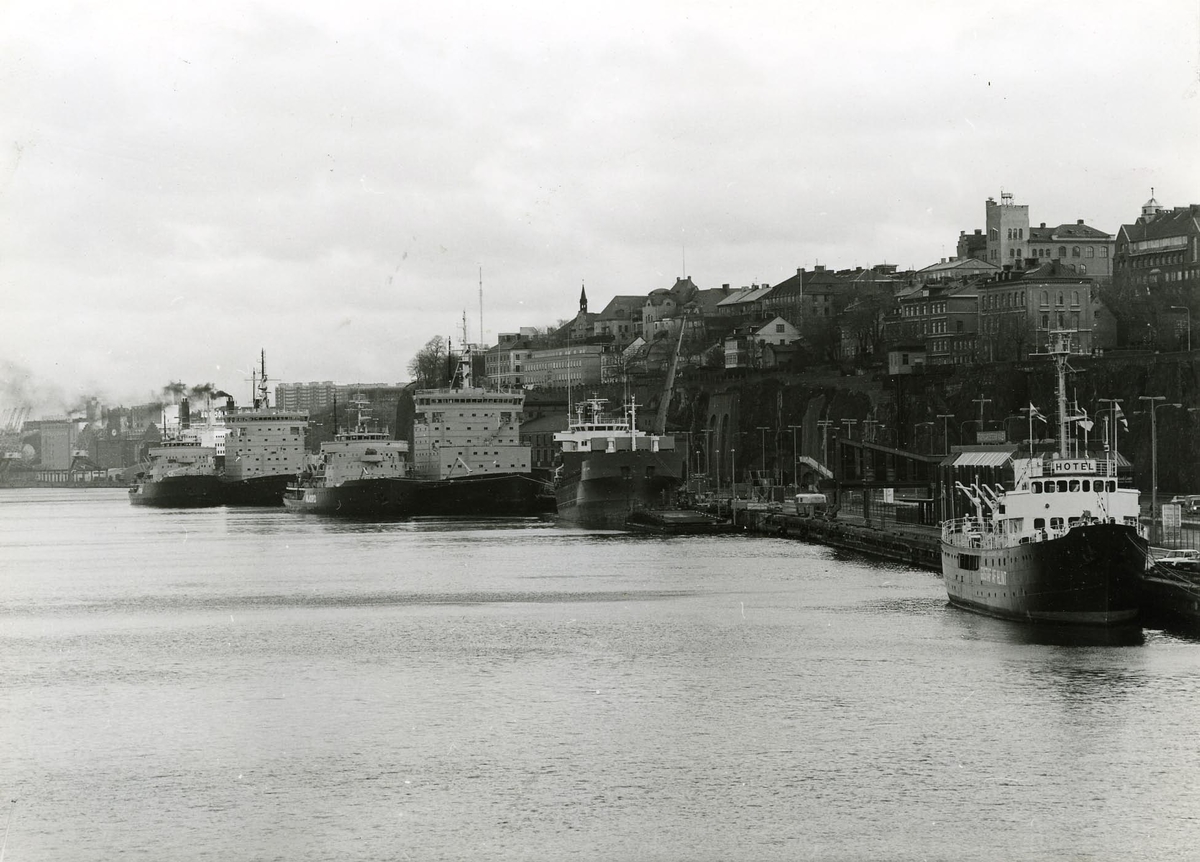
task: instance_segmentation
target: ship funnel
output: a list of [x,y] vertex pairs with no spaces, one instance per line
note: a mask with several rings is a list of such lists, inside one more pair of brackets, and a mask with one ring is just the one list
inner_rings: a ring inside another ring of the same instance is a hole
[[190,427],[190,407],[188,398],[185,394],[181,400],[179,412],[180,426],[183,430]]

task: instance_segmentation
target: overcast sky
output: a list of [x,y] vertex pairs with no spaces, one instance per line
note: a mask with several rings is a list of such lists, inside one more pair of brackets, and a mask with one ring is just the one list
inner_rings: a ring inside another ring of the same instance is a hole
[[687,274],[702,288],[780,281],[801,266],[924,266],[954,254],[958,232],[983,226],[985,198],[1011,190],[1035,223],[1086,222],[1111,233],[1136,217],[1151,188],[1167,207],[1200,201],[1200,3],[1076,2],[596,3],[79,2],[7,0],[0,7],[0,123],[5,131],[0,173],[0,411],[22,398],[58,411],[93,393],[112,403],[145,401],[170,380],[213,384],[246,398],[250,363],[265,348],[269,375],[286,381],[397,382],[415,351],[433,335],[458,335],[465,309],[472,339],[480,339],[479,284],[482,266],[484,338],[573,316],[582,282],[596,312],[615,294],[645,294]]

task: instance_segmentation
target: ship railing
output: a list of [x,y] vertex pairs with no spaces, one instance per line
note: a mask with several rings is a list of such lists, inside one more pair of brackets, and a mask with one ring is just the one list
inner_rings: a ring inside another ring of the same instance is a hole
[[1023,544],[1031,544],[1054,540],[1066,536],[1073,528],[1105,522],[1098,518],[1084,518],[1072,519],[1060,527],[1049,527],[1022,532],[1006,532],[995,529],[995,525],[990,521],[981,521],[977,518],[969,516],[942,522],[942,542],[963,548],[996,549],[1008,548]]

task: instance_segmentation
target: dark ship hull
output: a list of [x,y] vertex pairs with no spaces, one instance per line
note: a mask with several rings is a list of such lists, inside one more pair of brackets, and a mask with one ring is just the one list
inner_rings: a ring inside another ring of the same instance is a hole
[[543,510],[542,485],[525,474],[496,474],[487,476],[431,480],[408,478],[373,478],[346,481],[334,487],[290,487],[283,498],[288,511],[348,517],[397,518],[428,516],[517,516],[533,514]]
[[1143,616],[1148,623],[1185,623],[1190,628],[1200,627],[1200,564],[1190,563],[1175,565],[1156,563],[1145,572],[1141,583],[1142,609]]
[[950,603],[966,609],[997,617],[1021,621],[1097,625],[1112,625],[1130,622],[1138,616],[1140,601],[1140,582],[1145,565],[1147,544],[1132,526],[1108,523],[1074,527],[1061,538],[1003,548],[966,548],[942,542],[942,567]]
[[683,453],[675,450],[619,450],[614,452],[564,452],[562,469],[556,488],[557,515],[560,521],[590,529],[624,529],[628,517],[636,511],[673,508],[675,495],[683,480]]
[[226,505],[235,506],[278,507],[283,505],[284,494],[289,485],[295,481],[294,475],[280,474],[278,475],[259,476],[241,480],[222,480],[223,501]]
[[212,507],[222,505],[225,500],[221,480],[216,474],[211,475],[195,475],[171,476],[156,480],[150,479],[139,482],[129,489],[129,498],[132,505],[167,508],[189,508]]

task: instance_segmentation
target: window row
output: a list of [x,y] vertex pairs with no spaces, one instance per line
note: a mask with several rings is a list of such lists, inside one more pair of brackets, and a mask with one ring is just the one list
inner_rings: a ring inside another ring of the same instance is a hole
[[1090,491],[1115,493],[1117,489],[1117,480],[1109,480],[1067,479],[1034,481],[1030,485],[1033,494],[1045,493],[1090,492]]

